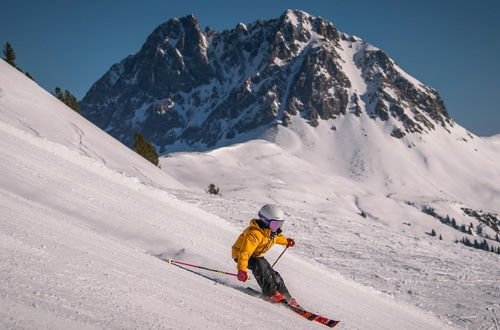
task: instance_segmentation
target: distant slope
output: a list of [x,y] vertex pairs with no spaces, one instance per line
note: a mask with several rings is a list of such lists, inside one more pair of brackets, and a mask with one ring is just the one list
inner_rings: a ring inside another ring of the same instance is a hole
[[438,130],[423,134],[407,136],[404,141],[390,137],[385,131],[385,124],[371,119],[365,114],[361,114],[359,118],[340,118],[335,121],[325,121],[315,128],[310,127],[302,118],[293,118],[289,128],[280,127],[271,140],[292,154],[317,166],[329,173],[347,178],[366,191],[377,194],[398,194],[450,200],[467,204],[471,207],[500,213],[500,174],[496,164],[500,163],[500,155],[493,146],[482,139],[469,133],[462,127],[456,125],[448,130]]
[[[48,329],[120,329],[175,328],[242,329],[310,328],[325,329],[322,325],[309,323],[287,310],[264,302],[232,288],[242,286],[233,278],[210,274],[227,283],[223,285],[167,264],[150,255],[161,252],[180,259],[230,271],[235,266],[229,255],[229,250],[240,229],[220,218],[172,195],[164,186],[179,187],[173,180],[57,102],[33,83],[0,60],[0,210],[0,328],[11,329],[25,328]],[[290,287],[303,304],[319,312],[341,318],[343,329],[446,329],[447,325],[427,313],[343,278],[329,270],[289,252],[279,269],[285,274]],[[214,209],[219,200],[203,194],[193,201],[207,201],[206,209]],[[148,180],[161,183],[163,188],[149,184]],[[176,194],[190,194],[174,188]],[[271,256],[276,257],[277,248]]]

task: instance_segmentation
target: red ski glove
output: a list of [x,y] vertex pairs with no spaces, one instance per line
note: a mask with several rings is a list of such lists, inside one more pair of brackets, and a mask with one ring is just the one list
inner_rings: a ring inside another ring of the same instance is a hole
[[294,247],[295,245],[295,241],[291,238],[287,238],[287,247]]
[[240,270],[239,270],[237,275],[237,279],[240,281],[245,282],[248,278],[247,272]]

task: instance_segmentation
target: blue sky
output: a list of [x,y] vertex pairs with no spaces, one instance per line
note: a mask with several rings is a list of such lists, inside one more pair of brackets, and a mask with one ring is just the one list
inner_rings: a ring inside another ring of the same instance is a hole
[[43,88],[53,91],[56,86],[69,90],[80,99],[97,79],[105,73],[111,65],[138,50],[155,27],[171,18],[195,14],[202,28],[206,26],[219,31],[232,28],[239,22],[249,23],[259,19],[277,18],[287,9],[300,9],[333,22],[340,31],[355,35],[382,49],[410,74],[439,92],[454,120],[477,135],[486,136],[500,133],[500,18],[500,0],[465,1],[461,0],[351,0],[297,1],[293,0],[211,1],[122,0],[118,1],[102,0],[72,1],[0,0],[0,44],[10,42],[16,51],[17,63],[24,71],[28,71]]

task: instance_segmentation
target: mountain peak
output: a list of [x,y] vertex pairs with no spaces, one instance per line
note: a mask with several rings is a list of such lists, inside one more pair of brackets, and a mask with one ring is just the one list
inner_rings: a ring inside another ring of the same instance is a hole
[[389,126],[392,137],[402,139],[409,134],[422,133],[453,125],[439,96],[432,88],[425,86],[399,68],[385,53],[361,40],[339,32],[331,22],[299,10],[286,10],[279,19],[263,20],[247,25],[240,23],[233,29],[221,32],[202,32],[194,15],[172,19],[156,28],[138,53],[113,66],[89,91],[81,103],[82,114],[126,144],[132,145],[133,132],[139,130],[162,150],[187,150],[208,148],[233,142],[238,137],[251,138],[279,125],[288,126],[295,115],[315,127],[325,121],[364,116],[381,122],[381,129],[386,130]]
[[315,18],[315,17],[301,10],[296,10],[288,9],[281,15],[280,19],[285,22],[289,22],[294,25],[300,25],[302,21],[311,19]]
[[187,32],[192,31],[200,31],[200,27],[196,17],[192,14],[179,18],[173,18],[164,23],[160,25],[150,34],[149,38],[153,38],[155,42],[159,42],[164,38],[177,38],[181,35]]
[[313,37],[322,37],[331,40],[338,40],[338,35],[334,26],[332,23],[327,21],[320,17],[313,16],[301,10],[293,10],[289,9],[284,12],[280,18],[280,21],[283,26],[289,26],[295,34],[292,37],[300,41],[306,41]]

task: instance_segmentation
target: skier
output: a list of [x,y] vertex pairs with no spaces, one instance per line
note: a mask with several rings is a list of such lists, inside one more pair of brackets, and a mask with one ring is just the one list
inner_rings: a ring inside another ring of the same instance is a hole
[[251,270],[257,281],[264,295],[273,302],[277,303],[286,300],[290,305],[298,307],[296,300],[292,298],[280,274],[274,270],[267,260],[263,256],[275,243],[289,247],[293,247],[296,243],[293,239],[285,237],[282,233],[282,227],[285,220],[283,211],[278,205],[265,204],[260,210],[258,214],[259,219],[252,219],[249,225],[240,235],[232,247],[232,258],[237,262],[238,276],[238,280],[244,282],[248,279],[247,268]]

